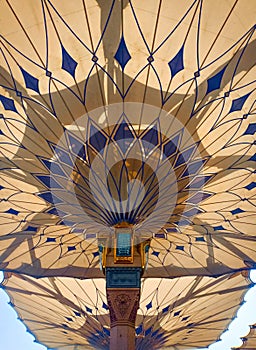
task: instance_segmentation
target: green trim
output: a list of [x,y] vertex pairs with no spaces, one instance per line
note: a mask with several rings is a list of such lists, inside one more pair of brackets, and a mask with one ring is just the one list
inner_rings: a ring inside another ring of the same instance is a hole
[[140,288],[141,283],[141,279],[142,269],[139,267],[108,267],[110,268],[106,268],[106,278],[107,288]]

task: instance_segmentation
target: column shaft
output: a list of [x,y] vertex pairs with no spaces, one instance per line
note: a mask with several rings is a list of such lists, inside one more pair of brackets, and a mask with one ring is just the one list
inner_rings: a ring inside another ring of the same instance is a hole
[[110,350],[135,350],[135,323],[138,307],[139,309],[140,288],[107,288],[107,295],[110,317],[111,324],[110,337]]

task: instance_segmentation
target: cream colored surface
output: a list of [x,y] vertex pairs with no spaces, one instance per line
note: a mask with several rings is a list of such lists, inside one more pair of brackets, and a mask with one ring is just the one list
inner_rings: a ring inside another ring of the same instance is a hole
[[[173,279],[143,279],[141,292],[140,307],[137,314],[136,327],[137,332],[136,343],[136,349],[142,349],[146,346],[159,348],[159,341],[154,332],[158,331],[158,335],[163,334],[164,339],[159,338],[163,349],[182,349],[204,347],[215,341],[226,328],[236,313],[245,293],[250,286],[250,282],[246,274],[234,274],[220,277],[215,279],[207,277],[185,277]],[[109,339],[103,328],[109,329],[109,318],[108,311],[102,306],[106,301],[104,279],[81,280],[69,278],[48,278],[36,279],[23,275],[10,274],[5,276],[4,287],[20,317],[40,342],[51,348],[62,350],[66,349],[77,349],[107,348]],[[137,330],[141,327],[141,332]]]
[[[134,102],[147,103],[163,109],[176,118],[192,137],[182,137],[180,145],[183,150],[194,142],[198,144],[198,151],[201,159],[207,160],[204,166],[196,176],[213,176],[201,189],[212,196],[200,200],[197,207],[202,211],[194,216],[183,226],[178,219],[184,218],[185,209],[194,208],[191,197],[184,189],[180,191],[176,210],[178,225],[173,218],[161,231],[166,238],[153,237],[146,274],[147,277],[172,277],[184,275],[217,275],[234,270],[253,268],[256,260],[255,217],[255,188],[246,188],[255,181],[255,162],[251,159],[255,154],[255,135],[245,133],[249,126],[255,122],[255,69],[254,65],[255,49],[255,0],[223,1],[219,0],[199,1],[132,1],[132,6],[124,0],[123,21],[123,35],[131,58],[123,71],[114,56],[118,47],[121,35],[121,1],[115,1],[109,21],[101,41],[100,40],[112,2],[106,1],[78,1],[74,3],[67,0],[61,1],[7,0],[0,3],[2,43],[1,69],[0,76],[2,86],[0,92],[3,96],[12,100],[18,113],[1,105],[3,116],[1,120],[1,185],[5,188],[0,191],[2,201],[0,219],[1,228],[0,267],[9,271],[13,270],[35,276],[49,276],[60,275],[80,277],[102,277],[97,254],[97,239],[73,233],[70,227],[60,224],[60,217],[54,213],[47,213],[51,206],[36,195],[46,187],[36,178],[35,174],[48,175],[48,170],[39,159],[51,159],[53,151],[49,143],[58,144],[63,133],[63,126],[76,125],[76,121],[85,113],[114,102]],[[172,77],[168,63],[178,52],[184,43],[184,69]],[[75,78],[62,68],[61,44],[77,63]],[[220,87],[207,94],[207,80],[218,73],[228,63]],[[26,87],[20,67],[39,80],[40,95]],[[233,101],[251,92],[240,110],[229,114]],[[84,223],[82,219],[76,227],[89,231],[95,229],[93,220]],[[81,103],[83,88],[90,70],[85,103]],[[65,192],[63,209],[67,208],[74,198]],[[60,179],[64,188],[70,186],[70,177]],[[147,115],[143,120],[137,120],[136,124],[148,125]],[[25,231],[31,225],[38,228],[37,232]],[[150,54],[155,57],[151,65],[147,65]],[[92,61],[93,53],[98,57],[97,65]],[[124,99],[118,92],[118,88],[126,92]],[[77,210],[72,218],[83,214]],[[176,170],[177,179],[181,174],[182,170]],[[17,215],[6,211],[10,210],[19,211]],[[193,80],[199,68],[200,76]],[[47,76],[47,71],[52,73],[51,77]],[[230,91],[229,97],[223,95]]]
[[240,339],[244,342],[243,343],[240,347],[234,348],[232,349],[239,349],[250,350],[254,350],[256,347],[256,325],[252,325],[251,324],[250,329],[249,333],[244,337]]

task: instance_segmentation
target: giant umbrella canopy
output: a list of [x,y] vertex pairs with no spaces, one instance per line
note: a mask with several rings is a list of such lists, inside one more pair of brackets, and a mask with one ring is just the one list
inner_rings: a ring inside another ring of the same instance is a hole
[[[150,349],[175,350],[195,349],[207,347],[211,343],[219,338],[222,331],[226,329],[229,322],[234,318],[246,292],[251,284],[246,272],[220,276],[216,279],[201,276],[166,279],[162,278],[142,279],[141,296],[135,325],[136,339],[136,350]],[[105,290],[105,279],[86,279],[82,280],[64,277],[55,277],[36,279],[29,276],[8,273],[5,277],[3,288],[9,295],[11,304],[30,331],[35,335],[36,339],[51,349],[70,350],[101,349],[109,349],[110,337],[110,321]],[[247,339],[255,333],[253,328]]]
[[[1,231],[0,266],[2,270],[38,277],[103,278],[106,273],[108,287],[120,287],[121,274],[131,268],[135,277],[142,274],[146,278],[171,278],[185,276],[217,276],[254,267],[256,259],[255,216],[255,29],[255,1],[212,1],[147,1],[145,5],[140,1],[78,1],[74,4],[69,1],[6,1],[1,1],[1,136]],[[133,280],[133,286],[139,288],[140,282]]]

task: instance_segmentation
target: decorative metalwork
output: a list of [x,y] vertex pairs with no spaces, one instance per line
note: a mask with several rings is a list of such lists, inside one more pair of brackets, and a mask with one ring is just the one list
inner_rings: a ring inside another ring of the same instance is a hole
[[106,270],[106,282],[107,288],[140,288],[141,283],[140,278],[141,280],[142,269],[138,267],[107,267]]

